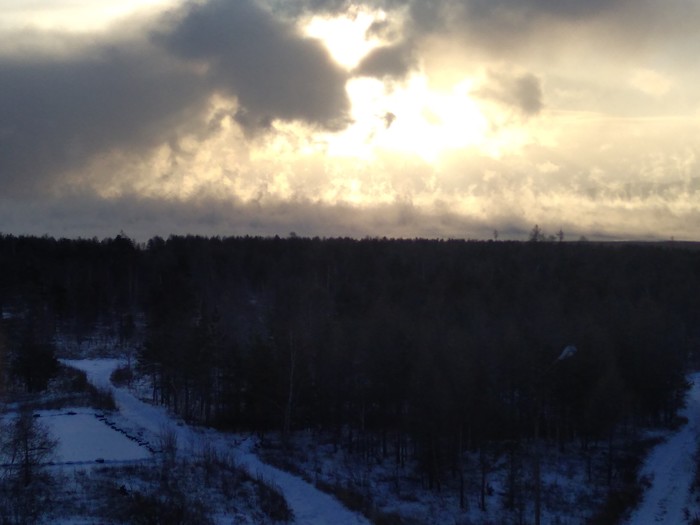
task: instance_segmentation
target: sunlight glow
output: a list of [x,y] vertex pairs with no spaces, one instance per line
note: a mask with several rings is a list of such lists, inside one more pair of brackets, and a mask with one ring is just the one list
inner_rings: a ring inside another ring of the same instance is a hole
[[[340,133],[326,133],[318,141],[325,145],[328,156],[368,162],[385,153],[417,157],[434,165],[444,152],[471,147],[486,149],[485,141],[489,126],[488,120],[470,94],[474,80],[464,78],[446,88],[431,86],[424,72],[416,71],[401,84],[369,77],[354,77],[347,82],[346,88],[351,104],[352,125]],[[387,44],[371,32],[372,24],[388,22],[386,12],[354,8],[346,14],[332,18],[317,16],[302,23],[303,33],[322,41],[335,61],[351,71],[375,47]]]
[[383,43],[380,39],[368,35],[369,30],[373,23],[385,20],[387,15],[382,11],[369,11],[356,9],[345,15],[331,18],[320,16],[314,16],[303,25],[302,31],[310,37],[320,39],[328,50],[330,54],[337,63],[349,70],[357,66],[364,57],[375,48]]
[[369,160],[379,151],[415,155],[432,164],[436,163],[443,152],[469,147],[479,147],[483,145],[488,129],[488,121],[470,95],[471,80],[464,80],[447,91],[431,91],[426,77],[416,73],[402,86],[392,89],[376,79],[362,78],[350,80],[347,89],[352,105],[352,116],[354,124],[342,133],[327,136],[328,153],[333,156],[362,158]]
[[470,82],[466,80],[458,84],[449,92],[430,91],[426,77],[418,76],[412,78],[404,90],[400,90],[389,99],[395,110],[396,120],[387,129],[378,142],[381,147],[404,152],[415,152],[428,162],[435,163],[443,151],[463,148],[479,144],[484,137],[488,123],[475,103],[469,96]]

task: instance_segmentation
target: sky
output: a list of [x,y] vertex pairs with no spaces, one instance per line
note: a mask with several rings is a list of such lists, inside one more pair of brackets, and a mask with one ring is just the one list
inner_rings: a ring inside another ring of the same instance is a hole
[[536,223],[547,235],[562,231],[565,239],[671,239],[700,241],[700,67],[699,0],[360,0],[0,0],[0,233],[102,238],[123,232],[139,240],[172,234],[341,236],[526,239]]

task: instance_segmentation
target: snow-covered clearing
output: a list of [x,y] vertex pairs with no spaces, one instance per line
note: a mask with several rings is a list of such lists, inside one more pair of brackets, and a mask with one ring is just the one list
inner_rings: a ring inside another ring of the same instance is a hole
[[694,465],[692,459],[697,447],[697,442],[700,430],[700,373],[695,373],[689,378],[693,385],[687,395],[686,407],[680,414],[688,418],[688,422],[681,429],[655,448],[648,457],[640,473],[643,476],[648,476],[652,483],[650,489],[645,492],[642,502],[629,518],[628,525],[664,524],[678,525],[686,522],[684,511],[690,504],[690,489],[694,474]]
[[293,512],[297,523],[307,525],[347,525],[370,524],[364,517],[347,509],[333,497],[320,491],[306,481],[264,463],[251,451],[252,443],[250,439],[242,439],[240,435],[228,434],[205,429],[191,427],[175,419],[163,408],[143,402],[125,388],[117,388],[110,384],[110,374],[123,361],[112,359],[99,359],[95,360],[62,360],[64,364],[85,371],[89,380],[98,387],[108,389],[112,391],[122,419],[137,432],[158,436],[167,432],[177,436],[178,448],[186,453],[200,451],[208,447],[214,447],[219,453],[231,455],[239,465],[246,467],[253,476],[258,476],[277,485],[281,490]]
[[147,448],[139,444],[136,436],[131,436],[110,426],[101,414],[91,410],[79,412],[60,410],[47,410],[38,412],[37,414],[53,436],[60,437],[55,455],[55,464],[93,463],[97,461],[104,462],[119,462],[149,459],[152,455]]

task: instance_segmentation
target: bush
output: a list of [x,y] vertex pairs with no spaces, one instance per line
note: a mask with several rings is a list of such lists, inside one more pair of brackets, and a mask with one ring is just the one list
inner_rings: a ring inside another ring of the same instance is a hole
[[64,368],[70,376],[70,391],[75,392],[81,393],[86,391],[89,385],[85,371],[74,369],[75,368],[64,367]]
[[116,410],[117,408],[112,392],[106,389],[102,389],[88,383],[87,388],[91,404],[95,408],[102,410]]
[[150,524],[157,523],[179,525],[205,525],[213,522],[202,502],[188,496],[186,492],[176,487],[166,491],[150,489],[142,492],[136,491],[125,495],[115,487],[113,502],[114,518],[127,523],[140,524]]
[[256,492],[260,509],[273,521],[290,522],[295,518],[291,509],[280,488],[273,483],[265,479],[259,474],[256,480]]
[[112,372],[110,376],[110,380],[115,386],[122,387],[130,384],[133,379],[133,372],[130,366],[126,365],[117,368]]

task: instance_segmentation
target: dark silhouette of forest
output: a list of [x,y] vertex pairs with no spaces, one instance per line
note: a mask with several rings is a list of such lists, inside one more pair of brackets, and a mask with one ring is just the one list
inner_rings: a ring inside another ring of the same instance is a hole
[[[192,421],[234,430],[279,431],[283,437],[298,429],[325,431],[352,453],[378,455],[392,461],[417,460],[428,487],[438,488],[446,475],[459,475],[461,452],[497,445],[509,450],[537,438],[551,445],[587,447],[644,425],[673,423],[700,336],[700,252],[682,245],[545,242],[478,242],[429,240],[169,237],[139,245],[124,235],[104,241],[0,236],[0,294],[7,383],[32,391],[43,388],[55,369],[56,334],[86,334],[98,324],[112,326],[126,347],[138,340],[136,360],[139,371],[152,379],[152,398]],[[569,344],[578,350],[571,358],[557,359]]]

